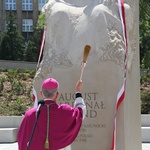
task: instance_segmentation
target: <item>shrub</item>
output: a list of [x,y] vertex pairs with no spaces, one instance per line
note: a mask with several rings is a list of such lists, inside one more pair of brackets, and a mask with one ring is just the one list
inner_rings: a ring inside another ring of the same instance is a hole
[[149,114],[150,112],[150,72],[149,70],[145,70],[147,71],[144,71],[144,73],[141,77],[141,113],[144,114]]
[[[31,71],[23,69],[19,69],[15,70],[10,69],[2,73],[1,71],[0,76],[0,103],[1,107],[0,111],[0,115],[10,116],[13,115],[23,115],[26,111],[28,109],[32,107],[33,107],[33,101],[31,100],[32,86],[33,78],[35,74],[35,71]],[[3,70],[2,68],[1,70]],[[26,73],[27,72],[29,73]]]

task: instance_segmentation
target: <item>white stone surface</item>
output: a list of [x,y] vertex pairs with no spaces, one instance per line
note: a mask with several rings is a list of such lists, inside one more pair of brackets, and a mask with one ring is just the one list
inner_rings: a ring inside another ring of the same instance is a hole
[[150,126],[148,127],[142,127],[142,142],[148,143],[149,141],[150,143]]
[[142,127],[150,127],[150,114],[142,114],[141,117],[141,122],[142,124],[141,123]]
[[0,150],[18,150],[18,143],[16,142],[14,143],[0,143]]
[[17,128],[0,128],[0,142],[15,142],[18,140],[16,139],[18,130]]
[[142,114],[141,117],[141,123],[142,129],[141,127],[142,135],[142,142],[150,142],[150,114]]
[[18,128],[19,127],[21,122],[23,118],[23,116],[0,116],[0,128],[12,128],[12,127],[14,128]]
[[142,150],[150,150],[150,143],[142,143]]

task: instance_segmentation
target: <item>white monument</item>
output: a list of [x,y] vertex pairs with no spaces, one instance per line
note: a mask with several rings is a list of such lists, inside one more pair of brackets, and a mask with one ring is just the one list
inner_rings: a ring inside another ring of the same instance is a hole
[[[74,101],[74,87],[76,82],[80,76],[82,58],[84,46],[88,44],[91,46],[91,51],[87,61],[83,76],[83,82],[84,86],[83,91],[83,97],[85,100],[87,107],[87,115],[83,123],[81,130],[73,144],[71,145],[70,150],[111,150],[112,137],[114,126],[115,111],[117,95],[124,81],[124,57],[126,52],[125,43],[123,36],[123,30],[119,13],[118,1],[114,0],[49,0],[49,2],[45,5],[43,9],[46,15],[46,35],[43,56],[41,63],[34,80],[34,87],[37,93],[38,99],[40,99],[39,92],[42,81],[48,77],[52,77],[58,80],[60,84],[60,96],[57,103],[67,103],[72,105]],[[116,138],[116,150],[141,150],[141,135],[140,120],[139,71],[139,58],[138,28],[139,24],[138,19],[138,0],[126,0],[124,5],[125,7],[125,13],[127,26],[128,50],[128,61],[126,91],[125,99],[119,107],[117,115]]]

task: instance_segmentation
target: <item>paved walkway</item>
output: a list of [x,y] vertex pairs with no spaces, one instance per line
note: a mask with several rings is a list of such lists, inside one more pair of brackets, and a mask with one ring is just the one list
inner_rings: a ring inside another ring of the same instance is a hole
[[[6,144],[0,143],[0,150],[18,150],[18,148],[17,143],[4,143]],[[150,150],[150,143],[142,143],[142,150]]]
[[142,150],[150,150],[150,143],[142,143]]
[[6,143],[4,144],[0,143],[0,150],[18,150],[18,148],[17,143]]

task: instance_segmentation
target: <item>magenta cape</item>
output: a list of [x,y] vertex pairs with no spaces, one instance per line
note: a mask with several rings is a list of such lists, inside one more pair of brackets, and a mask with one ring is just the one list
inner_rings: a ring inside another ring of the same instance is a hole
[[[82,109],[80,108],[73,108],[68,105],[64,104],[59,105],[55,103],[56,104],[51,104],[54,102],[50,100],[49,100],[44,103],[46,104],[50,104],[50,128],[49,137],[50,149],[48,150],[57,150],[65,147],[71,144],[75,139],[80,129],[82,122]],[[36,108],[33,108],[28,111],[27,111],[19,129],[17,138],[18,142],[19,150],[26,150],[27,144],[30,138],[33,126],[34,126],[36,113]],[[46,139],[46,135],[47,117],[47,109],[46,105],[45,105],[41,107],[41,111],[39,117],[37,126],[34,133],[32,141],[30,145],[30,149],[28,150],[45,150],[44,148],[44,144]]]

